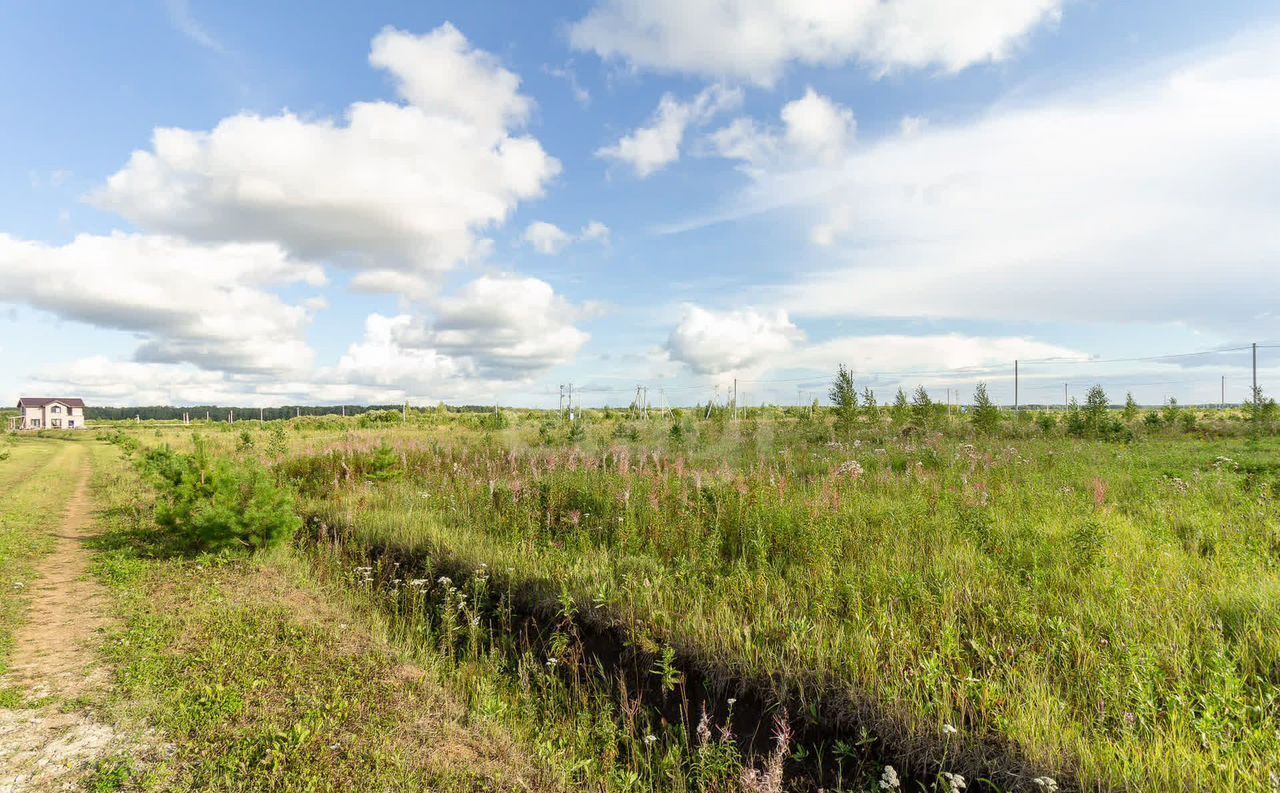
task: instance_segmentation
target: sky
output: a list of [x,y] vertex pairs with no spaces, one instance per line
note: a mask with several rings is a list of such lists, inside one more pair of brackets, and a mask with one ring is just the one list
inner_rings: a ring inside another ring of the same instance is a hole
[[1280,390],[1280,13],[1272,2],[1040,0],[598,0],[460,3],[315,0],[301,16],[294,5],[192,0],[46,3],[0,2],[0,399],[78,395],[92,405],[434,403],[556,406],[569,383],[579,404],[627,406],[641,385],[656,408],[727,399],[736,381],[741,405],[819,400],[839,364],[881,400],[924,384],[936,400],[967,401],[982,380],[997,401],[1020,403],[1060,404],[1100,382],[1114,401],[1238,402],[1248,398],[1256,342],[1259,385]]

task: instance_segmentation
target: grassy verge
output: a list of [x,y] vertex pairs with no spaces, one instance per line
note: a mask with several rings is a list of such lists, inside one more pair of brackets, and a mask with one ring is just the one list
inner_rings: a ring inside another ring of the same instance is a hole
[[93,490],[103,508],[104,530],[97,556],[97,574],[109,585],[120,624],[105,645],[115,676],[111,707],[125,721],[155,729],[155,743],[170,748],[138,758],[115,758],[98,771],[103,788],[135,784],[165,789],[378,790],[539,790],[551,787],[512,739],[488,721],[471,719],[466,708],[443,688],[430,668],[414,664],[380,637],[378,623],[315,580],[306,565],[289,554],[171,556],[173,545],[153,523],[153,510],[137,472],[110,447],[97,446]]
[[22,438],[0,443],[0,491],[3,495],[0,499],[0,675],[5,674],[14,630],[21,621],[27,602],[26,592],[33,580],[36,560],[53,545],[52,532],[61,520],[65,506],[74,488],[82,449],[71,444],[36,438]]

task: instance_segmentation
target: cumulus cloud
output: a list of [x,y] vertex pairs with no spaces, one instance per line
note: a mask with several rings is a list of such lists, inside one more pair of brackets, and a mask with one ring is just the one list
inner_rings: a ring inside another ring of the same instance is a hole
[[405,393],[430,393],[440,390],[447,381],[469,373],[466,364],[430,348],[403,345],[401,340],[405,334],[414,330],[417,320],[409,315],[386,316],[374,313],[366,319],[364,338],[350,346],[334,369],[321,372],[320,380],[368,387],[392,388]]
[[548,255],[553,255],[559,252],[572,241],[572,237],[567,233],[554,224],[542,221],[537,221],[530,224],[526,229],[523,236],[525,241],[541,254]]
[[285,372],[310,365],[313,356],[303,336],[320,301],[286,302],[271,289],[288,284],[323,285],[325,278],[320,267],[293,259],[279,246],[268,243],[194,244],[176,238],[117,233],[106,236],[81,235],[62,247],[21,240],[0,233],[0,302],[29,305],[64,319],[135,333],[143,340],[135,356],[139,361],[173,363],[186,362],[203,368],[242,372]]
[[809,87],[802,98],[787,102],[780,110],[781,129],[763,126],[748,118],[739,118],[707,136],[714,151],[723,157],[742,161],[751,170],[769,165],[829,163],[842,157],[854,137],[857,125],[852,111]]
[[380,271],[362,283],[367,288],[397,283],[388,273],[405,273],[419,292],[457,263],[485,254],[484,230],[504,221],[520,202],[539,196],[561,167],[533,137],[517,133],[533,103],[518,92],[520,79],[487,53],[471,47],[461,33],[448,23],[422,36],[387,28],[373,40],[369,63],[390,73],[404,102],[358,102],[349,107],[342,122],[302,118],[288,111],[271,117],[244,113],[221,120],[210,132],[162,127],[154,131],[151,150],[140,150],[91,197],[95,205],[118,213],[144,229],[201,241],[274,241],[296,256]]
[[683,103],[670,94],[664,94],[648,125],[637,129],[618,140],[615,144],[597,149],[596,156],[628,164],[640,178],[645,178],[679,159],[681,146],[688,126],[704,124],[717,114],[735,107],[741,103],[742,91],[713,84],[688,101]]
[[671,358],[686,364],[696,373],[714,375],[776,362],[776,356],[789,351],[804,336],[783,310],[761,311],[753,308],[725,311],[713,311],[694,305],[686,305],[681,319],[668,338],[666,348]]
[[405,333],[402,338],[412,343],[426,343],[449,355],[463,357],[474,363],[478,372],[485,376],[523,376],[571,360],[590,337],[572,324],[587,313],[555,293],[550,284],[536,278],[511,274],[482,276],[469,283],[455,295],[441,300],[436,307],[436,320],[429,333]]
[[545,255],[555,255],[574,242],[586,242],[593,241],[608,244],[611,237],[611,230],[607,225],[599,221],[591,220],[576,234],[570,234],[552,223],[541,221],[530,222],[523,235],[523,239],[538,252]]
[[857,60],[881,70],[934,67],[956,73],[973,64],[1006,59],[1032,30],[1059,17],[1062,0],[986,0],[959,4],[944,0],[848,0],[844,2],[796,2],[792,0],[602,0],[570,29],[570,43],[577,49],[596,52],[602,58],[621,58],[636,68],[744,80],[771,86],[790,62],[831,67]]
[[1012,321],[1118,321],[1181,322],[1199,328],[1275,330],[1268,297],[1280,291],[1279,195],[1266,175],[1280,172],[1280,103],[1280,29],[1269,29],[1232,42],[1225,51],[1151,71],[1119,85],[1107,83],[1027,103],[1004,103],[967,122],[918,126],[911,133],[846,146],[838,166],[809,167],[772,161],[752,171],[753,181],[738,205],[742,214],[778,209],[810,214],[812,240],[830,246],[809,271],[770,295],[795,316],[870,316]]

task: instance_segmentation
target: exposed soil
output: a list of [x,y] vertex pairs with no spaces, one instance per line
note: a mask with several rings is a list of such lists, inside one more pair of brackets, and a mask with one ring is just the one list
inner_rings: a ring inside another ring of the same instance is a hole
[[88,577],[89,553],[84,544],[90,535],[92,520],[87,450],[77,445],[73,452],[81,457],[80,472],[56,538],[55,549],[40,562],[39,576],[32,586],[28,621],[17,630],[10,672],[0,680],[0,688],[18,691],[25,705],[17,709],[0,709],[0,793],[67,789],[94,761],[114,751],[123,738],[112,725],[98,721],[88,701],[107,686],[107,679],[92,646],[107,622],[105,594],[99,584]]

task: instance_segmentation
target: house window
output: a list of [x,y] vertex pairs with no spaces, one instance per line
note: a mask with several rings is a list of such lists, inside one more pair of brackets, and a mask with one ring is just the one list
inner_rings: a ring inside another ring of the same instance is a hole
[[57,414],[61,412],[61,407],[58,405],[53,405],[51,411],[53,413]]
[[30,421],[32,428],[39,428],[41,425],[41,419],[31,419]]
[[75,423],[74,419],[69,419],[67,423],[68,428],[73,428],[75,427]]
[[61,428],[61,419],[51,419],[51,428]]

